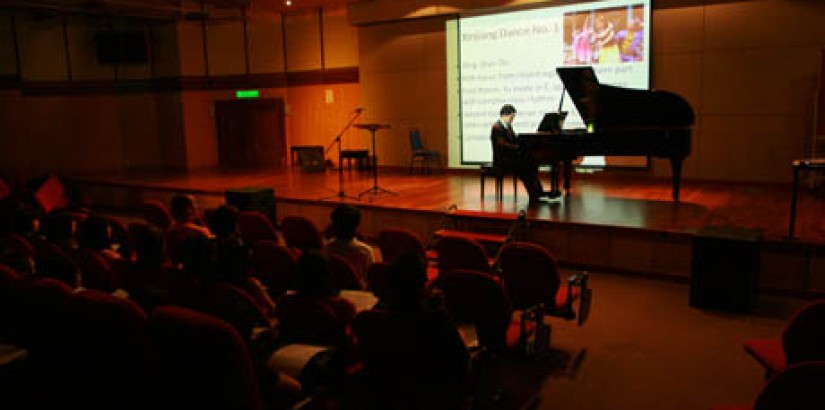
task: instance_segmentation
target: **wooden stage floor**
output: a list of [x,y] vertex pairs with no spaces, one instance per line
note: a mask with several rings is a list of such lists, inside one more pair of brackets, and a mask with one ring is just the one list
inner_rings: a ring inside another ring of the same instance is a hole
[[[561,199],[528,206],[526,191],[519,184],[517,197],[513,195],[512,184],[509,178],[505,181],[504,200],[500,203],[495,200],[492,179],[488,179],[485,197],[481,199],[479,177],[475,174],[410,175],[406,173],[380,171],[377,186],[394,191],[397,195],[364,195],[360,201],[349,199],[345,201],[372,207],[386,207],[420,211],[443,211],[454,204],[460,209],[496,212],[516,212],[525,209],[530,220],[544,220],[571,224],[604,225],[625,228],[691,234],[708,224],[760,229],[767,240],[787,241],[791,193],[791,184],[716,183],[683,181],[681,202],[672,202],[670,180],[629,175],[591,174],[578,174],[573,177],[571,194]],[[161,175],[141,175],[89,176],[73,178],[89,185],[111,185],[139,189],[188,192],[203,195],[222,197],[226,190],[252,186],[274,188],[276,199],[284,201],[339,201],[338,171],[332,169],[322,173],[303,173],[291,170],[283,171],[236,173],[207,172],[177,176]],[[825,187],[818,190],[800,189],[794,243],[825,244]],[[355,197],[374,186],[372,173],[352,171],[344,171],[343,191],[346,195]]]

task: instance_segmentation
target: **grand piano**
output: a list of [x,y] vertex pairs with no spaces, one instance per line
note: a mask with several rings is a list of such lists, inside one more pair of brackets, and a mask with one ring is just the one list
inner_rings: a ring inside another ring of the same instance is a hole
[[520,149],[524,150],[523,155],[529,155],[539,164],[552,166],[552,189],[558,189],[558,172],[561,167],[564,172],[564,188],[569,194],[573,160],[581,156],[601,155],[610,156],[649,156],[670,159],[672,169],[673,199],[678,202],[682,163],[691,151],[691,137],[694,114],[692,108],[681,96],[665,91],[636,90],[600,84],[592,68],[588,67],[558,67],[557,72],[588,129],[547,132],[522,133],[518,135]]

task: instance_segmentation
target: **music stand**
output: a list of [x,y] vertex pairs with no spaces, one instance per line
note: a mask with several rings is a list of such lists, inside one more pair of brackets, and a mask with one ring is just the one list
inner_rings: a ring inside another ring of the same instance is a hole
[[324,200],[336,198],[340,200],[349,199],[360,201],[360,195],[357,197],[347,196],[344,191],[343,165],[341,157],[341,138],[346,131],[351,127],[354,122],[360,115],[364,111],[361,109],[356,109],[353,116],[350,119],[346,125],[339,134],[337,134],[324,153],[327,154],[333,145],[337,144],[338,162],[338,184],[339,190],[337,194],[331,196],[319,198],[319,200]]
[[380,187],[378,185],[377,158],[375,140],[375,134],[378,129],[388,129],[390,128],[389,124],[364,123],[366,124],[358,124],[354,125],[355,128],[364,129],[371,132],[372,144],[372,151],[374,160],[372,162],[374,184],[373,187],[364,191],[359,194],[359,200],[362,195],[371,194],[374,196],[381,194],[398,195],[397,193]]

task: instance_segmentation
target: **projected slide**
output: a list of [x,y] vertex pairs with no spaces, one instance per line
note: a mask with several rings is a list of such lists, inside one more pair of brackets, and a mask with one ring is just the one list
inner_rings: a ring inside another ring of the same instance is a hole
[[[518,110],[513,128],[518,132],[535,132],[545,112],[559,110],[563,87],[556,74],[556,67],[574,65],[592,65],[601,83],[646,90],[649,86],[649,28],[650,0],[612,0],[461,18],[457,23],[460,109],[459,127],[462,163],[491,162],[490,126],[497,120],[502,104],[512,103]],[[586,127],[569,98],[565,95],[561,110],[569,112],[563,128],[569,129]],[[633,159],[622,158],[623,165],[646,165],[646,158]],[[583,165],[605,165],[605,159],[587,157]]]

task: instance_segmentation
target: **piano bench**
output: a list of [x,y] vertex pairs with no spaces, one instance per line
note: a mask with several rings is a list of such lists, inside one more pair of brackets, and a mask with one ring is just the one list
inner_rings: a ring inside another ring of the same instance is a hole
[[492,164],[485,164],[480,167],[480,196],[482,200],[484,200],[485,194],[485,179],[489,177],[494,177],[494,185],[496,200],[501,201],[503,200],[503,180],[506,175],[512,174],[513,180],[513,185],[514,201],[517,197],[518,189],[518,178],[513,174],[500,167],[495,166]]

